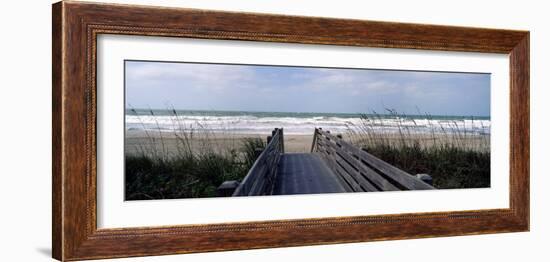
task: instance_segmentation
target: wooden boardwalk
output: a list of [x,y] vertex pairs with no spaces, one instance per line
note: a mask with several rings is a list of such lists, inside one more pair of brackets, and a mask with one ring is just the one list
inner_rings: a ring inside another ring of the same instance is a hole
[[344,141],[341,136],[332,134],[319,128],[315,129],[310,153],[285,153],[283,130],[277,127],[267,139],[267,145],[260,154],[245,178],[241,181],[225,181],[218,189],[218,195],[223,196],[247,196],[331,193],[348,192],[363,192],[409,190],[424,190],[435,189],[431,185],[431,176],[424,174],[412,175],[375,157],[364,150]]
[[331,193],[347,192],[333,173],[318,155],[306,153],[287,153],[282,156],[280,160],[277,176],[272,195],[306,194]]

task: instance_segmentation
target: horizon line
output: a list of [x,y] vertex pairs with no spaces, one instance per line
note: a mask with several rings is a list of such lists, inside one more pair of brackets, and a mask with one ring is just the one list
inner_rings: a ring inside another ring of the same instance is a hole
[[[202,111],[209,112],[207,111],[218,112],[236,112],[259,113],[294,113],[317,114],[338,114],[359,115],[363,114],[368,115],[393,115],[385,112],[383,113],[376,112],[376,111],[368,113],[356,112],[357,113],[341,112],[317,112],[295,111],[272,111],[250,110],[226,110],[204,109],[182,109],[174,108],[170,109],[166,108],[167,109],[153,108],[129,108],[125,107],[125,110],[146,110],[144,111],[155,110],[170,111],[174,110],[179,111]],[[416,113],[412,114],[408,113],[398,113],[398,115],[411,116],[442,116],[465,117],[477,117],[490,118],[490,115],[468,115],[460,114],[462,115],[444,114],[420,114]]]

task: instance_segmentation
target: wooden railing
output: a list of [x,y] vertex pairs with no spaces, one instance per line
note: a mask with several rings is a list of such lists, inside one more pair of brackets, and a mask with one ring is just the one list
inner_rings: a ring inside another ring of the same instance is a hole
[[276,177],[278,164],[281,156],[284,152],[284,144],[283,129],[276,128],[276,129],[272,131],[272,136],[267,137],[267,145],[249,171],[246,176],[233,193],[232,196],[245,196],[266,195],[270,195],[272,192]]
[[315,131],[311,151],[319,154],[334,173],[340,180],[343,186],[350,192],[386,191],[407,190],[434,189],[435,188],[416,177],[401,170],[346,142],[340,136],[334,136],[328,131],[316,128]]

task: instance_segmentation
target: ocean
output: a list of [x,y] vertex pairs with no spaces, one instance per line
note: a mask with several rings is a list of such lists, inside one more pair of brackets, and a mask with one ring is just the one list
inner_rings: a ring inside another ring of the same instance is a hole
[[414,128],[414,132],[420,133],[445,132],[452,130],[468,133],[482,134],[486,135],[490,134],[490,128],[491,124],[490,117],[480,116],[468,116],[408,115],[404,117],[394,115],[380,114],[322,113],[292,112],[268,112],[188,110],[126,109],[125,124],[127,130],[153,130],[167,132],[182,129],[207,129],[212,132],[229,132],[247,134],[269,134],[275,127],[284,128],[285,134],[313,134],[314,128],[319,127],[334,133],[343,133],[350,130],[359,130],[366,121],[371,121],[369,125],[374,131],[389,132],[399,132],[399,127]]

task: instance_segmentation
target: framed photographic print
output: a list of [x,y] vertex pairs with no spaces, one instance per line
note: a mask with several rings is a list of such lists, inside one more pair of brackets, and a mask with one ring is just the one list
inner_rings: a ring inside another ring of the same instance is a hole
[[214,11],[62,1],[53,6],[53,257],[60,260],[92,259],[415,238],[525,231],[529,230],[529,32],[521,31]]

